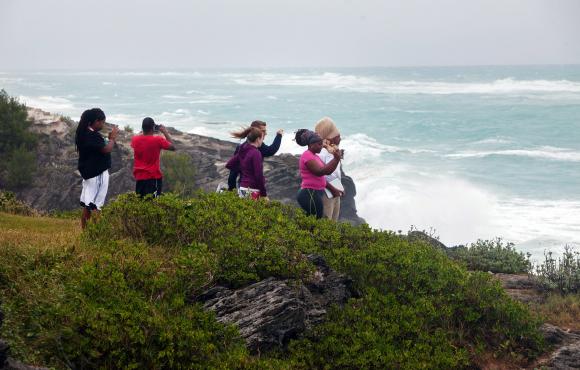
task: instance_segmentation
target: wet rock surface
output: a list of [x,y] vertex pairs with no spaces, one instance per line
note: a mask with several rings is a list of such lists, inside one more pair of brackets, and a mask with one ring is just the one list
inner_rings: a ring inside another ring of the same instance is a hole
[[216,287],[209,290],[196,299],[205,303],[204,307],[215,312],[218,321],[233,324],[237,326],[249,349],[255,354],[276,347],[284,347],[290,339],[295,338],[313,326],[319,324],[323,321],[328,309],[333,304],[344,304],[348,299],[356,294],[351,287],[351,279],[328,268],[324,260],[318,256],[312,255],[307,258],[316,266],[316,270],[311,280],[306,282],[269,278],[243,288],[234,290],[223,287]]

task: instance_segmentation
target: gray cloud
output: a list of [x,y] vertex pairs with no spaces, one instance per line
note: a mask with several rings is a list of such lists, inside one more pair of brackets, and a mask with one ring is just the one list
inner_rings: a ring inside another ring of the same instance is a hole
[[407,0],[403,1],[369,0],[295,0],[289,1],[245,0],[199,0],[195,1],[113,0],[1,0],[0,5],[0,69],[79,68],[83,69],[110,68],[282,67],[305,66],[387,66],[513,64],[576,64],[580,62],[580,0]]

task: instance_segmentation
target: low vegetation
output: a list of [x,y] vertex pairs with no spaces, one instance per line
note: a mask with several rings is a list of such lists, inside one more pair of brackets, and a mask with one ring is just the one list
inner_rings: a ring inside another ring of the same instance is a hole
[[166,190],[174,193],[183,198],[189,197],[195,194],[197,187],[194,180],[196,174],[196,170],[191,158],[187,153],[180,153],[164,151],[161,157],[161,165],[164,176],[164,184],[167,188]]
[[17,99],[9,96],[4,90],[0,90],[0,155],[3,159],[0,162],[0,188],[15,189],[29,184],[36,169],[36,160],[34,149],[36,148],[37,140],[36,136],[28,130],[31,124],[28,120],[26,108],[24,104],[19,103]]
[[530,260],[530,254],[525,254],[516,250],[513,243],[505,242],[500,238],[489,240],[480,240],[467,246],[460,246],[447,249],[450,258],[464,263],[469,270],[478,271],[487,271],[495,273],[508,273],[512,274],[527,273],[531,271],[532,267]]
[[566,245],[562,256],[556,259],[551,252],[546,253],[544,262],[536,266],[533,277],[545,290],[556,291],[562,294],[574,293],[576,294],[580,293],[580,252],[574,250]]
[[17,199],[14,193],[0,190],[0,212],[10,213],[13,214],[20,215],[35,216],[40,215],[40,212],[34,209],[30,206],[23,202]]
[[[184,200],[171,194],[148,202],[131,195],[123,195],[105,209],[100,220],[79,236],[77,220],[38,217],[34,218],[0,214],[0,288],[6,320],[0,336],[10,341],[17,357],[29,363],[66,368],[339,368],[466,368],[483,353],[524,363],[543,351],[543,343],[537,329],[540,323],[523,305],[508,298],[500,285],[486,273],[470,273],[443,253],[424,243],[410,243],[396,234],[306,217],[297,209],[276,203],[254,202],[240,199],[231,194],[198,193],[194,198]],[[270,276],[295,279],[298,284],[311,276],[313,267],[304,256],[310,252],[323,255],[331,267],[352,277],[361,296],[331,310],[325,323],[290,343],[286,350],[256,357],[249,354],[235,327],[218,323],[210,312],[205,312],[195,298],[206,289],[217,284],[240,287]]]
[[547,323],[571,330],[580,331],[580,294],[569,294],[563,295],[559,293],[550,293],[539,303],[530,305],[532,311],[544,319]]

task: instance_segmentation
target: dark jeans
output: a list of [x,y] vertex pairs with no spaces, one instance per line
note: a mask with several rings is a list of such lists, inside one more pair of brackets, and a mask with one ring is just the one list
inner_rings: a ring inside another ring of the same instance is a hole
[[239,174],[241,174],[237,171],[233,170],[231,170],[228,177],[228,190],[233,190],[237,188],[238,183],[237,179]]
[[162,193],[162,179],[149,179],[145,180],[136,180],[136,193],[143,197],[149,194],[153,194],[153,197],[159,197]]
[[309,215],[313,215],[317,218],[322,218],[323,214],[323,208],[322,197],[324,194],[324,190],[305,189],[301,189],[297,195],[297,200],[302,209]]

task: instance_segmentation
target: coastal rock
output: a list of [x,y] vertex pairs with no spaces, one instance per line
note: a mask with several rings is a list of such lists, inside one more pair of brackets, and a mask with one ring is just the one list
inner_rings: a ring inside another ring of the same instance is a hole
[[507,294],[514,299],[524,303],[541,302],[544,298],[541,289],[537,283],[527,275],[508,274],[500,273],[496,273],[492,276],[499,280]]
[[[31,185],[16,191],[17,196],[39,210],[72,210],[78,208],[82,179],[76,169],[78,156],[74,144],[74,137],[76,122],[43,112],[37,109],[29,108],[29,117],[33,122],[31,130],[40,136],[37,151],[37,171]],[[225,167],[225,163],[233,154],[237,143],[182,132],[169,128],[178,152],[187,153],[191,158],[196,170],[195,176],[191,180],[197,187],[209,191],[215,191],[219,183],[227,181],[228,171]],[[296,197],[300,184],[297,155],[281,154],[273,157],[265,158],[264,169],[270,199],[297,206]],[[108,196],[108,201],[120,194],[134,190],[135,184],[132,174],[133,157],[130,145],[132,134],[121,129],[116,146],[112,154],[112,165]],[[354,197],[356,193],[355,183],[346,175],[344,179],[346,193],[341,205],[341,220],[357,224],[364,222],[357,214]],[[104,128],[107,133],[110,128]]]
[[551,357],[541,368],[544,369],[565,370],[574,369],[580,369],[580,340],[571,344],[567,345],[561,347],[553,353]]
[[571,343],[576,341],[580,341],[580,333],[566,331],[556,326],[547,323],[540,326],[540,331],[544,337],[547,344],[554,345],[558,345]]
[[536,368],[560,370],[576,369],[580,369],[580,333],[576,332],[570,332],[549,324],[544,324],[540,329],[547,343],[551,345],[555,345],[556,349],[547,357],[534,366]]
[[295,338],[308,329],[322,322],[329,307],[333,304],[343,304],[356,293],[351,289],[351,280],[347,277],[330,270],[322,257],[312,255],[307,258],[316,266],[316,270],[311,281],[305,282],[270,278],[237,290],[232,290],[225,287],[214,287],[197,298],[204,303],[204,307],[215,312],[218,321],[226,323],[234,324],[238,327],[240,334],[246,341],[247,346],[254,354],[276,347],[283,347],[290,339]]

